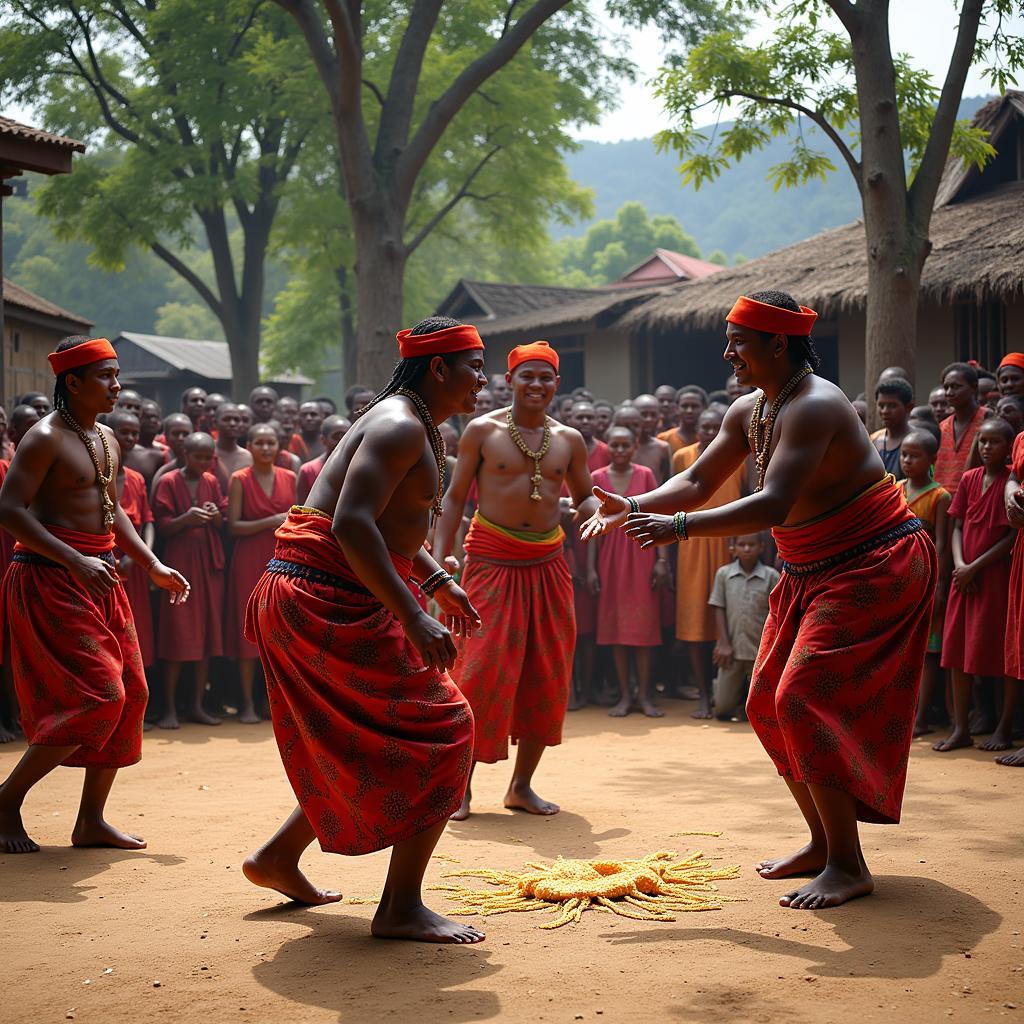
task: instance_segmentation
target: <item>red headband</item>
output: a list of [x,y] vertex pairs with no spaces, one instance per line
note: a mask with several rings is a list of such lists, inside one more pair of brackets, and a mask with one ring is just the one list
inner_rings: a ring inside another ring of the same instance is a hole
[[800,306],[800,312],[795,312],[742,296],[737,299],[726,319],[728,322],[773,335],[780,334],[799,336],[809,336],[813,325],[817,317],[817,313],[805,306]]
[[411,329],[403,330],[396,335],[401,359],[438,355],[474,349],[484,349],[484,344],[475,326],[466,324],[445,328],[428,334],[413,335]]
[[1024,352],[1011,352],[1006,355],[999,364],[999,369],[1009,366],[1017,367],[1024,370]]
[[55,376],[106,359],[117,359],[117,352],[106,338],[96,338],[59,352],[50,353],[47,357]]
[[547,362],[558,372],[559,368],[559,357],[557,352],[551,347],[547,341],[540,340],[530,343],[517,346],[510,351],[508,358],[508,373],[513,372],[521,363],[537,360]]

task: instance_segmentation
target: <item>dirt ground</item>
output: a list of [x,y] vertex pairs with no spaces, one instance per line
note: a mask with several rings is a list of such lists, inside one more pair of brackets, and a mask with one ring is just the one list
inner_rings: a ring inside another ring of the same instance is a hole
[[[612,721],[598,708],[569,715],[566,742],[545,758],[537,788],[565,809],[549,820],[502,811],[506,766],[481,769],[475,784],[475,816],[449,828],[438,849],[462,866],[509,868],[555,855],[633,857],[660,850],[700,849],[743,867],[741,878],[721,888],[748,901],[662,924],[642,924],[597,913],[555,932],[538,930],[540,915],[505,915],[486,918],[487,942],[467,948],[376,942],[368,934],[369,904],[299,909],[247,884],[239,869],[242,857],[273,830],[293,804],[269,726],[184,727],[178,734],[148,733],[141,765],[123,771],[110,802],[110,820],[146,836],[150,848],[142,854],[67,847],[82,774],[60,769],[28,798],[27,823],[43,852],[28,856],[0,855],[0,889],[4,926],[0,935],[0,1019],[6,1022],[230,1021],[349,1022],[577,1021],[767,1022],[1024,1020],[1024,915],[1021,824],[1024,819],[1024,772],[999,768],[978,751],[934,755],[923,740],[915,744],[902,826],[864,828],[864,847],[878,885],[876,895],[830,912],[795,912],[776,905],[787,883],[760,881],[751,868],[760,855],[787,852],[803,840],[796,810],[748,727],[693,722],[688,705],[670,702],[666,719]],[[315,881],[341,886],[348,897],[376,897],[385,872],[387,853],[344,859],[315,851],[303,863]],[[6,774],[22,748],[0,748],[0,774]],[[673,837],[685,830],[724,830],[723,838]],[[427,880],[436,882],[453,861],[434,861]]]

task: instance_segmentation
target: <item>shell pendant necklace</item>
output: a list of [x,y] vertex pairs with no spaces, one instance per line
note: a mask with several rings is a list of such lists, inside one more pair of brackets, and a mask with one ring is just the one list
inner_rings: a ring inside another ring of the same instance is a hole
[[530,496],[530,500],[538,502],[542,500],[540,485],[543,479],[540,467],[540,463],[550,448],[552,435],[549,418],[545,415],[541,448],[535,452],[526,445],[518,426],[514,423],[511,406],[506,412],[506,416],[510,437],[522,453],[528,458],[533,460],[534,470],[531,479],[532,488]]

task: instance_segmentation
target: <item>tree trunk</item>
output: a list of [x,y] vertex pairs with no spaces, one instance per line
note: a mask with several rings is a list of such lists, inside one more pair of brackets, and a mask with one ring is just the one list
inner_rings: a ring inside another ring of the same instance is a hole
[[357,343],[351,298],[349,292],[348,267],[343,264],[336,268],[335,275],[338,286],[339,318],[340,336],[341,341],[339,359],[343,383],[346,389],[355,382],[357,375]]
[[383,186],[370,203],[352,204],[355,236],[358,259],[356,270],[357,282],[356,381],[376,391],[389,379],[398,356],[395,335],[401,329],[406,253],[403,238],[404,217],[385,194]]

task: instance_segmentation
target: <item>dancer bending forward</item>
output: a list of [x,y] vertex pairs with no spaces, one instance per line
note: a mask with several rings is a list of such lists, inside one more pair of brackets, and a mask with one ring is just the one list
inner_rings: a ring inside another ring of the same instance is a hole
[[357,856],[393,846],[387,881],[371,929],[376,937],[453,943],[480,942],[483,933],[433,913],[421,903],[422,875],[448,818],[461,804],[471,765],[473,718],[468,705],[447,674],[456,655],[449,629],[423,611],[407,584],[411,576],[434,595],[454,632],[470,632],[480,621],[465,595],[423,549],[431,509],[439,510],[444,447],[436,425],[454,414],[473,412],[476,392],[484,386],[482,343],[475,328],[446,319],[426,321],[398,335],[401,359],[389,384],[365,409],[327,461],[303,506],[294,506],[278,532],[275,555],[248,602],[245,635],[256,644],[264,667],[275,735],[298,805],[276,834],[243,864],[248,879],[308,905],[337,902],[342,894],[315,888],[297,867],[300,856],[315,838],[324,851]]
[[[937,569],[934,546],[892,477],[888,476],[853,407],[838,388],[814,374],[818,361],[809,333],[816,315],[782,292],[761,292],[738,300],[727,319],[725,357],[740,383],[762,390],[739,398],[728,410],[720,434],[693,466],[657,490],[631,500],[596,489],[602,508],[583,528],[585,539],[621,525],[644,548],[691,537],[749,534],[771,526],[784,564],[783,577],[772,593],[747,705],[749,721],[790,789],[810,829],[810,842],[792,856],[761,861],[756,868],[765,879],[814,874],[813,881],[782,896],[781,905],[798,909],[823,909],[872,892],[874,884],[861,851],[857,822],[899,822],[920,677],[926,649]],[[688,513],[702,506],[750,453],[754,453],[758,478],[755,493],[714,509]]]

